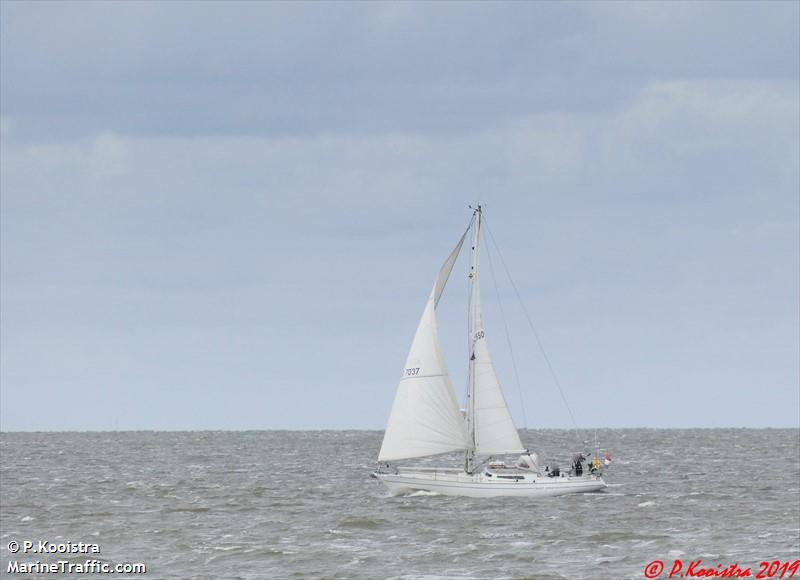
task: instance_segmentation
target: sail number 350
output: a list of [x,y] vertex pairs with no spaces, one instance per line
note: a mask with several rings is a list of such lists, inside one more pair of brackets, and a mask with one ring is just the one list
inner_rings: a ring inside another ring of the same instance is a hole
[[404,376],[417,376],[420,370],[420,367],[414,367],[412,368],[406,368],[404,372]]

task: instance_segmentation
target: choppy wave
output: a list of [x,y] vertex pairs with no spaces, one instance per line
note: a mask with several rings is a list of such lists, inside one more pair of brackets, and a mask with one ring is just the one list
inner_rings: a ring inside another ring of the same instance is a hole
[[[40,540],[98,542],[108,562],[146,562],[150,578],[275,578],[520,579],[611,579],[642,578],[644,565],[655,559],[701,558],[711,564],[736,562],[752,565],[764,559],[800,558],[799,430],[635,430],[598,432],[601,442],[616,458],[608,474],[609,489],[602,493],[536,500],[521,498],[470,499],[420,492],[395,497],[369,475],[380,444],[381,432],[58,433],[0,434],[0,560],[8,562],[8,541]],[[564,431],[527,431],[522,439],[534,449],[563,450],[565,465],[576,441],[595,438]],[[460,465],[460,457],[430,459],[425,463]]]

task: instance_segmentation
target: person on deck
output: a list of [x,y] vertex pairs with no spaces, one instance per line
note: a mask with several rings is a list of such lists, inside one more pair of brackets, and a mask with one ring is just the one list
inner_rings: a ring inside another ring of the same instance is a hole
[[583,467],[582,463],[585,459],[582,453],[578,453],[573,456],[572,461],[574,474],[577,476],[582,476],[583,472]]

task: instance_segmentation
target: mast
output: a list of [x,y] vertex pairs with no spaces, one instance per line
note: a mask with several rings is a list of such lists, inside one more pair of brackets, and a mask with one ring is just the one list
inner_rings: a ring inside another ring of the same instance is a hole
[[474,211],[474,232],[472,248],[472,262],[469,275],[470,283],[470,301],[468,319],[469,336],[468,340],[469,364],[467,402],[467,423],[468,437],[472,447],[466,451],[465,462],[465,473],[472,474],[475,444],[475,348],[478,319],[477,311],[480,299],[479,292],[479,249],[482,209],[480,203]]

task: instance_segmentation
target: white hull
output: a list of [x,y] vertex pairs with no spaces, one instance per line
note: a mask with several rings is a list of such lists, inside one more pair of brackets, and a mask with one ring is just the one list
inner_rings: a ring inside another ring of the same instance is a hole
[[516,474],[517,479],[508,479],[502,475],[484,472],[473,474],[462,472],[432,470],[423,472],[375,473],[375,477],[388,487],[392,494],[399,495],[421,491],[435,492],[445,495],[472,497],[550,497],[576,493],[594,492],[605,488],[606,484],[600,476],[594,475],[549,477],[530,474]]

